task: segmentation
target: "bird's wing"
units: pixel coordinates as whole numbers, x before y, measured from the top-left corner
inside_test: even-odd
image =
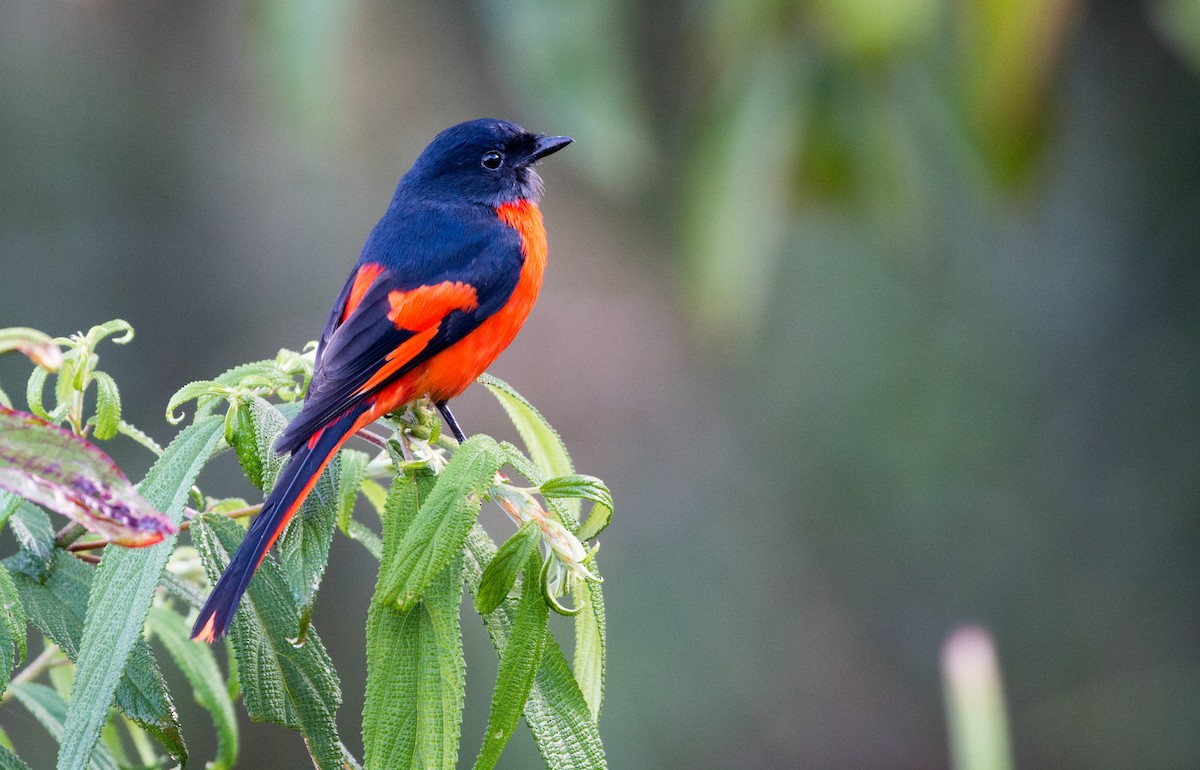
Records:
[[[417,284],[378,262],[360,262],[338,298],[321,335],[314,372],[301,413],[289,425],[276,444],[277,452],[292,452],[324,426],[378,391],[381,387],[459,341],[505,304],[515,287],[520,273],[519,245],[505,238],[493,240],[471,259],[462,260]]]

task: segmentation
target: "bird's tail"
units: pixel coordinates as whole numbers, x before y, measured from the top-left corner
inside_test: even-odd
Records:
[[[254,573],[270,548],[307,497],[326,465],[355,428],[359,417],[367,410],[365,406],[352,410],[328,425],[294,452],[233,557],[202,608],[192,631],[192,638],[212,643],[227,633],[239,604]]]

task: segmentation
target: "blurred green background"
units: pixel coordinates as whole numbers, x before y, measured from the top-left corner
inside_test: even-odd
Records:
[[[581,471],[604,477],[618,497],[616,523],[602,538],[611,648],[603,733],[613,768],[939,768],[949,763],[938,671],[941,641],[961,623],[980,623],[996,636],[1019,766],[1067,768],[1200,767],[1200,7],[1192,0],[1084,3],[1079,0],[671,0],[656,2],[273,0],[204,3],[85,0],[7,0],[0,5],[0,326],[29,325],[59,335],[122,316],[139,332],[134,344],[105,353],[131,419],[162,441],[172,434],[161,413],[177,386],[312,339],[398,178],[437,130],[464,119],[492,115],[578,140],[543,166],[552,257],[541,302],[521,337],[494,367],[560,427]],[[343,674],[342,734],[355,753],[364,674],[362,630],[374,574],[354,544],[338,541],[314,618]],[[483,633],[468,620],[468,711],[462,755],[469,763],[481,738],[495,665]],[[299,738],[279,728],[246,725],[244,768],[307,767]],[[468,392],[456,412],[469,431],[512,432],[487,394]],[[35,723],[9,708],[0,719],[30,763],[51,743]],[[179,680],[178,699],[195,757],[212,739]],[[250,492],[230,462],[202,482],[215,493]],[[501,766],[536,767],[532,742],[520,730]],[[149,457],[119,442],[109,448],[137,478]],[[27,365],[5,360],[0,382],[20,394]]]

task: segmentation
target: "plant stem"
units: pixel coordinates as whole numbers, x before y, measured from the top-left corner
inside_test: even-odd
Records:
[[[65,547],[67,551],[86,561],[92,561],[84,557],[90,556],[87,551],[102,549],[108,546],[112,542],[108,540],[92,540],[81,542],[73,542],[84,532],[83,528],[79,526],[80,532],[75,534],[71,539],[63,542],[55,541],[61,547]],[[262,507],[262,503],[226,512],[222,515],[232,519],[242,518],[258,513]],[[184,521],[180,526],[180,531],[186,531],[190,529],[191,521]],[[199,515],[199,512],[189,509],[189,513],[193,515]]]

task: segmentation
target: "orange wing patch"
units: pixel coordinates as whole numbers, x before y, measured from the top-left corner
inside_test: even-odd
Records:
[[[341,321],[344,322],[360,304],[364,295],[371,285],[383,270],[383,266],[377,263],[365,263],[358,270],[353,281],[350,291],[343,309]]]
[[[423,350],[439,329],[441,320],[455,310],[470,312],[478,307],[477,292],[473,286],[460,282],[446,282],[423,286],[407,291],[395,290],[389,293],[390,310],[387,316],[397,328],[413,331],[413,335],[389,353],[385,364],[355,392],[362,394],[368,392],[385,382]]]
[[[477,291],[473,286],[460,282],[445,281],[437,284],[421,286],[408,291],[395,290],[389,293],[391,309],[387,316],[397,328],[420,332],[436,325],[448,314],[456,310],[471,311],[478,307]]]

